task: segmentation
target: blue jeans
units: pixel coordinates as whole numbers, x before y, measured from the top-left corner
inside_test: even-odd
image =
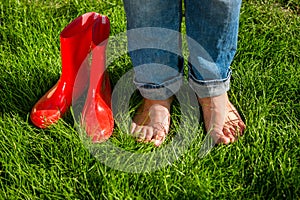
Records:
[[[184,13],[183,15],[182,0],[124,0],[127,22],[128,49],[134,67],[135,77],[134,81],[143,97],[155,100],[164,100],[175,94],[179,90],[182,79],[183,68],[182,41],[184,35],[180,33],[182,20],[184,15],[186,29],[186,39],[188,46],[189,56],[188,60],[189,70],[188,77],[189,83],[192,88],[200,98],[218,96],[228,91],[231,73],[230,65],[236,52],[237,44],[238,29],[241,0],[184,0]]]

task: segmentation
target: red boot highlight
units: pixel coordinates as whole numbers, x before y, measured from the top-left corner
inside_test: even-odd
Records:
[[[113,131],[114,125],[113,114],[111,108],[111,89],[109,77],[106,71],[106,62],[105,54],[107,42],[109,36],[110,28],[110,24],[108,18],[102,15],[95,23],[92,34],[92,44],[93,48],[92,53],[92,60],[90,74],[90,83],[86,101],[84,107],[83,107],[81,123],[84,127],[86,131],[88,136],[92,138],[92,142],[102,142],[108,139],[111,135]]]
[[[86,57],[87,57],[91,49],[92,31],[94,23],[100,16],[99,14],[92,12],[83,15],[77,18],[67,25],[60,35],[61,49],[62,69],[62,73],[60,78],[56,85],[49,90],[33,107],[30,116],[32,123],[40,128],[45,128],[52,124],[57,122],[68,109],[70,107],[72,100],[72,94],[79,97],[86,85],[88,78],[88,65]],[[78,84],[79,88],[74,88],[74,83],[77,73],[80,68],[84,70],[87,70],[86,76],[81,78],[83,84]]]

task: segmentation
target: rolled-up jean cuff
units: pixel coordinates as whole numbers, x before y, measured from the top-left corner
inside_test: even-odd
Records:
[[[165,100],[174,95],[178,92],[182,84],[183,76],[181,75],[179,76],[167,81],[160,84],[152,84],[146,83],[148,84],[142,83],[140,83],[134,80],[134,83],[140,92],[143,97],[148,99],[155,100]]]
[[[227,76],[225,79],[213,80],[204,81],[202,80],[197,80],[193,75],[189,73],[189,84],[191,88],[192,88],[199,98],[212,97],[221,95],[228,91],[230,88],[230,83],[231,71],[230,69]]]

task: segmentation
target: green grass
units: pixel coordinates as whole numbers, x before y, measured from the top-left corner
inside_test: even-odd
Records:
[[[135,173],[122,172],[109,167],[93,157],[81,141],[70,116],[49,129],[43,130],[34,127],[29,120],[29,114],[32,106],[58,80],[60,73],[59,32],[74,18],[86,12],[93,11],[107,15],[111,22],[111,36],[125,31],[126,22],[122,1],[99,1],[93,0],[79,1],[63,0],[65,1],[51,0],[44,1],[6,0],[0,6],[0,136],[0,199],[155,199],[300,199],[300,193],[300,121],[300,61],[299,57],[300,43],[299,32],[300,28],[299,3],[295,0],[271,0],[267,1],[249,0],[244,1],[242,6],[239,35],[239,48],[232,66],[234,72],[230,92],[230,98],[244,116],[247,124],[245,135],[236,144],[216,146],[204,159],[198,157],[204,130],[199,126],[199,135],[181,157],[172,164],[153,172]],[[157,151],[151,145],[138,143],[117,128],[110,141],[128,151],[146,152]],[[109,72],[114,84],[131,66],[128,56],[124,56],[110,66]],[[173,118],[180,113],[175,106]]]

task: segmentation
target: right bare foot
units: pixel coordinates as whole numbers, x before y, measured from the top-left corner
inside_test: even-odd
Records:
[[[197,98],[202,108],[206,130],[209,134],[210,133],[216,143],[220,143],[227,144],[231,143],[237,140],[238,136],[243,134],[244,130],[246,127],[236,109],[228,99],[227,93],[219,96],[213,97],[201,98]]]
[[[169,131],[170,121],[170,109],[171,103],[173,98],[172,97],[166,100],[152,100],[144,98],[144,102],[138,109],[133,119],[131,130],[131,132],[134,136],[138,138],[138,141],[153,142],[155,146],[159,146],[164,142],[165,138]]]

